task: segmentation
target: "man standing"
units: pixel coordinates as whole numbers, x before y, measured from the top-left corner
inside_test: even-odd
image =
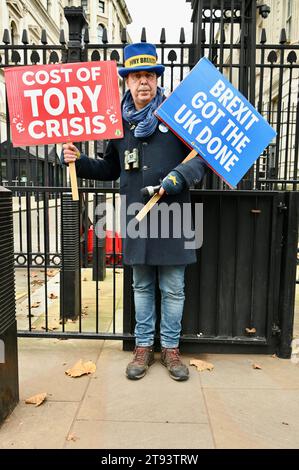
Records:
[[[102,180],[117,180],[120,176],[120,194],[126,196],[126,207],[137,202],[144,202],[139,189],[150,185],[155,186],[161,184],[160,192],[162,201],[169,207],[173,203],[182,210],[183,204],[190,204],[189,186],[199,182],[204,175],[205,166],[202,160],[197,157],[183,164],[182,160],[188,155],[190,149],[154,116],[154,112],[165,98],[162,90],[156,82],[166,67],[157,64],[156,46],[148,43],[137,43],[126,46],[124,50],[124,67],[119,70],[120,76],[126,80],[127,90],[122,101],[122,112],[124,131],[124,138],[109,141],[104,159],[91,159],[80,153],[73,144],[64,144],[64,162],[75,162],[78,177]],[[155,297],[156,281],[161,292],[161,322],[160,327],[161,351],[161,362],[168,370],[171,377],[178,381],[188,380],[189,370],[181,360],[179,350],[179,342],[184,302],[184,275],[186,265],[196,262],[195,249],[186,249],[185,236],[163,238],[159,226],[158,236],[133,238],[127,233],[123,243],[124,263],[133,267],[133,284],[136,319],[135,335],[136,343],[133,359],[126,368],[127,377],[134,380],[142,378],[154,360],[154,352],[153,348],[156,322]],[[126,225],[135,217],[126,213]]]

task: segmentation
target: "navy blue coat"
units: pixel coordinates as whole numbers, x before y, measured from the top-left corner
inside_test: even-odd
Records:
[[[150,137],[144,138],[135,138],[128,122],[124,121],[124,138],[110,140],[103,159],[92,159],[83,154],[76,162],[77,176],[85,178],[106,181],[120,179],[120,194],[126,196],[125,201],[122,200],[122,211],[126,210],[129,204],[138,202],[144,204],[140,189],[149,185],[156,186],[172,169],[178,171],[185,179],[186,185],[183,191],[177,195],[165,195],[160,199],[159,204],[163,202],[169,204],[176,201],[182,209],[182,203],[190,203],[189,186],[200,182],[205,172],[205,166],[202,160],[196,157],[184,164],[181,163],[190,151],[179,138],[174,135],[170,130],[165,131],[165,126],[162,127],[163,133],[158,127]],[[124,263],[130,265],[144,264],[151,265],[186,265],[196,262],[195,249],[185,249],[184,244],[186,240],[183,234],[178,238],[161,238],[161,234],[156,238],[131,238],[127,235],[123,240]],[[124,154],[126,150],[131,150],[138,147],[139,155],[139,169],[126,171],[124,167]],[[126,214],[126,224],[134,222],[134,215]],[[149,213],[144,220],[139,223],[145,227],[149,220]],[[151,211],[158,210],[158,203]],[[125,231],[122,227],[122,237]]]

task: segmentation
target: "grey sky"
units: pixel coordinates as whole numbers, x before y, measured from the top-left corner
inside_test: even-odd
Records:
[[[158,43],[160,39],[160,34],[163,26],[166,31],[166,41],[175,43],[179,42],[180,28],[185,27],[186,42],[191,42],[192,30],[191,16],[192,12],[190,4],[183,0],[125,0],[133,21],[128,27],[128,31],[131,37],[134,42],[139,42],[141,34],[142,27],[146,28],[148,42]]]

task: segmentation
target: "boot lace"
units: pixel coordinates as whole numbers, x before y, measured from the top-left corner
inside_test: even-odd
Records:
[[[180,354],[178,349],[167,349],[166,354],[166,359],[168,363],[169,361],[170,366],[173,367],[181,364]]]
[[[144,364],[146,359],[146,354],[147,354],[149,350],[147,348],[137,347],[135,350],[134,362],[136,362],[140,364]]]

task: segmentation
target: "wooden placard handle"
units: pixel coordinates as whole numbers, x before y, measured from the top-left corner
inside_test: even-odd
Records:
[[[158,201],[162,196],[158,193],[155,193],[147,203],[139,212],[136,216],[136,219],[140,222]],[[185,163],[190,160],[196,156],[198,152],[196,150],[192,150],[185,158],[181,163]]]
[[[78,201],[79,199],[78,187],[77,180],[76,169],[75,162],[70,162],[69,165],[70,179],[71,183],[72,195],[72,200],[74,201]]]

